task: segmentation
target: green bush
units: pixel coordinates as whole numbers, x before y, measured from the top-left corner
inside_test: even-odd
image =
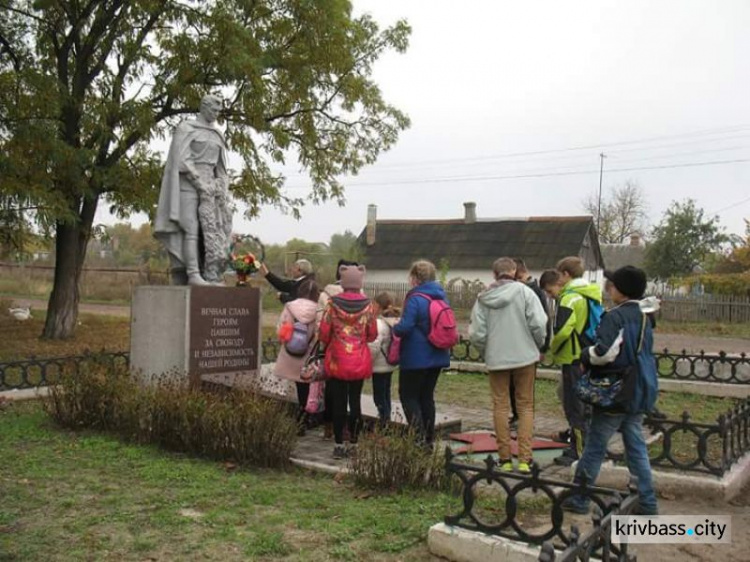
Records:
[[[436,446],[434,450],[423,447],[412,429],[390,428],[383,430],[377,429],[373,432],[361,435],[355,456],[351,459],[349,464],[355,484],[364,488],[383,489],[401,491],[405,489],[424,489],[447,490],[452,486],[445,469],[445,457],[442,447]]]
[[[750,296],[750,272],[743,273],[721,274],[710,274],[691,276],[672,280],[671,284],[675,286],[691,286],[698,283],[702,284],[706,293],[721,295]]]
[[[298,426],[285,405],[250,391],[236,391],[220,394],[204,392],[181,383],[175,376],[168,376],[151,386],[143,386],[123,368],[115,368],[104,362],[94,362],[83,366],[78,374],[64,373],[57,386],[52,386],[44,404],[45,410],[59,425],[73,429],[88,428],[113,432],[130,441],[154,444],[167,449],[219,460],[229,460],[238,464],[265,467],[283,467],[288,465],[291,452],[296,443]]]

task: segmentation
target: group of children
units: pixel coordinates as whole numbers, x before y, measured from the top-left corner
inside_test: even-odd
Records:
[[[570,446],[556,463],[571,464],[577,459],[576,481],[594,482],[605,455],[607,442],[616,431],[622,432],[629,469],[638,479],[642,514],[657,513],[646,446],[641,433],[643,415],[653,409],[656,398],[656,366],[651,350],[653,344],[652,325],[641,308],[647,280],[642,270],[628,266],[606,274],[606,289],[615,307],[604,315],[601,287],[584,279],[584,263],[576,256],[562,259],[554,270],[544,271],[537,287],[521,260],[505,260],[495,282],[477,300],[492,308],[489,291],[507,292],[512,283],[524,284],[524,306],[540,319],[529,324],[536,353],[548,350],[557,365],[562,365],[561,397],[569,429]],[[435,347],[429,336],[431,328],[430,307],[433,300],[446,301],[445,293],[436,279],[435,265],[426,261],[415,262],[408,273],[412,289],[407,293],[402,314],[388,293],[380,293],[372,301],[363,293],[365,266],[341,260],[337,270],[337,281],[320,292],[309,274],[296,279],[294,299],[287,300],[281,316],[279,334],[282,341],[293,331],[288,325],[301,323],[307,326],[308,351],[295,357],[283,345],[275,369],[276,375],[296,381],[302,424],[309,385],[300,379],[301,370],[316,341],[325,347],[326,415],[333,425],[334,458],[343,458],[356,446],[361,426],[361,396],[364,380],[372,377],[374,399],[382,425],[391,420],[391,377],[397,365],[387,359],[390,342],[395,337],[400,339],[399,395],[407,420],[427,448],[433,446],[435,415],[434,392],[440,372],[450,364],[450,348]],[[608,366],[616,368],[638,363],[639,381],[633,398],[616,412],[583,404],[576,389],[585,373]],[[520,396],[527,411],[526,394],[512,387],[516,377],[511,375],[498,400],[504,402]],[[587,511],[587,498],[574,496],[564,503],[565,510]],[[554,313],[547,314],[545,295],[554,302]],[[523,469],[532,461],[525,458]],[[484,337],[498,337],[487,332]]]
[[[266,273],[267,279],[278,287],[282,286],[290,291],[284,295],[285,304],[279,322],[279,338],[282,344],[275,368],[275,375],[296,382],[299,410],[300,432],[304,431],[310,384],[301,378],[302,371],[316,345],[322,345],[325,351],[324,368],[326,374],[324,420],[335,441],[333,458],[344,458],[356,447],[361,427],[361,394],[364,381],[372,377],[373,395],[381,426],[385,426],[391,419],[391,384],[396,365],[400,366],[399,395],[407,421],[414,429],[419,440],[427,447],[431,447],[434,440],[434,391],[439,373],[450,364],[450,350],[436,348],[427,339],[430,330],[429,299],[445,300],[445,293],[436,280],[436,267],[428,261],[415,261],[408,274],[413,289],[406,296],[403,316],[389,293],[383,291],[371,301],[364,293],[365,266],[342,259],[337,266],[337,281],[319,291],[305,263],[293,267],[299,276],[285,284]],[[289,350],[296,331],[308,337],[305,353],[296,354]],[[400,346],[397,363],[387,357],[393,339],[398,339]]]

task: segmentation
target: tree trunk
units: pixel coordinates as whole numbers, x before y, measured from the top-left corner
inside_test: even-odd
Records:
[[[59,222],[56,225],[56,257],[53,289],[49,300],[46,320],[42,336],[46,339],[68,339],[74,336],[78,316],[80,295],[79,284],[97,204],[97,198],[85,199],[81,209],[80,220],[72,224]]]
[[[84,257],[79,251],[80,225],[75,225],[58,223],[56,227],[56,257],[53,289],[49,299],[47,315],[42,337],[46,339],[65,339],[73,337],[77,323],[79,299],[79,283]]]

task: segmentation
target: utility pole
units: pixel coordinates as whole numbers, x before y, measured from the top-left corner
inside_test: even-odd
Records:
[[[603,152],[599,154],[600,158],[600,169],[599,188],[598,197],[597,220],[596,224],[597,230],[597,236],[600,236],[600,223],[601,213],[602,191],[603,167],[606,156]]]

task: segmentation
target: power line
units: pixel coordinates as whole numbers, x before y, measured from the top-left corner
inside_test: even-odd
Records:
[[[553,149],[499,153],[488,155],[460,158],[443,158],[435,160],[419,160],[401,163],[379,165],[379,169],[392,169],[425,165],[464,162],[471,162],[527,156],[535,156],[595,149],[599,150],[616,146],[623,146],[655,142],[660,140],[675,139],[686,137],[723,135],[745,131],[750,131],[750,124],[712,129],[707,129],[691,132],[668,135],[664,135],[612,142],[606,142]],[[646,150],[660,147],[679,146],[683,144],[693,144],[701,142],[711,142],[739,138],[735,135],[722,139],[695,139],[681,143],[665,145],[661,145],[654,147],[643,147],[615,150],[614,153],[623,151]],[[746,133],[738,137],[745,137],[750,133]]]
[[[711,215],[715,215],[735,207],[740,206],[748,202],[750,202],[750,197],[744,199],[731,204],[727,206],[717,210],[709,213]]]
[[[482,176],[464,176],[444,177],[410,180],[402,180],[350,183],[345,187],[393,186],[400,185],[438,183],[487,181],[496,180],[551,177],[598,174],[599,169],[529,174]],[[732,164],[750,162],[750,158],[742,159],[724,160],[674,164],[668,164],[657,166],[652,166],[617,168],[608,169],[608,173],[681,168]],[[290,186],[285,189],[309,189],[309,186]]]
[[[741,139],[746,139],[750,136],[750,132],[742,134],[712,139],[695,139],[678,143],[671,143],[645,147],[634,147],[607,151],[607,155],[615,158],[620,162],[627,162],[648,161],[669,158],[675,156],[702,154],[743,149],[747,145],[742,145],[727,147],[674,152],[666,154],[646,155],[621,159],[619,154],[633,152],[654,151],[659,149],[711,142],[722,142]],[[446,166],[455,166],[454,161],[450,159],[446,159],[431,165],[425,164],[421,165],[417,162],[412,165],[402,165],[397,167],[389,166],[378,166],[368,169],[367,174],[385,175],[395,173],[401,173],[403,169],[407,167],[411,170],[417,170],[421,168],[432,168]],[[566,154],[554,156],[546,156],[544,161],[590,159],[592,154]],[[307,174],[295,172],[286,174],[287,179],[307,179]],[[538,157],[530,157],[528,158],[516,159],[514,163],[523,162],[535,162],[540,161]]]

